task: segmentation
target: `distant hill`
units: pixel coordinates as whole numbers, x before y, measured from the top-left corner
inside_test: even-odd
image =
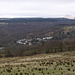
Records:
[[[75,17],[71,15],[67,15],[63,18],[70,19],[75,19]]]
[[[49,36],[53,36],[58,39],[58,38],[61,39],[68,37],[67,34],[69,34],[70,37],[75,37],[74,33],[75,31],[74,29],[72,30],[71,25],[72,26],[74,27],[75,25],[75,20],[73,19],[59,18],[0,18],[0,43],[1,47],[3,45],[7,46],[6,45],[13,43],[15,43],[15,41],[23,38],[31,38],[38,37]],[[65,30],[66,29],[67,29],[68,31],[68,32]],[[71,29],[71,30],[70,32],[69,29]],[[66,34],[61,34],[64,33]],[[69,25],[70,27],[68,27]],[[64,28],[62,27],[66,27]]]
[[[48,21],[52,22],[57,21],[73,21],[68,19],[69,18],[66,18],[71,16],[66,16],[63,18],[0,18],[0,22],[10,22],[8,23],[13,22],[39,22]]]

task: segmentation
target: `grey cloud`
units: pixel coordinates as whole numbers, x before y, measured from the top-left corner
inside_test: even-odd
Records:
[[[0,16],[9,16],[7,15],[14,16],[36,16],[47,17],[51,16],[50,17],[54,16],[52,17],[56,16],[54,17],[61,16],[65,16],[67,14],[74,15],[75,16],[74,12],[75,14],[74,6],[75,8],[75,0],[0,0]]]

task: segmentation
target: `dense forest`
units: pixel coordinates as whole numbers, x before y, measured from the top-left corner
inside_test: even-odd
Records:
[[[12,19],[6,18],[2,19],[0,19],[0,47],[6,47],[2,50],[0,50],[0,54],[1,58],[3,56],[9,57],[10,56],[19,56],[30,55],[42,53],[52,53],[66,51],[70,51],[75,50],[75,20],[73,20],[62,18],[14,18]],[[29,39],[39,37],[39,38],[46,37],[48,36],[51,36],[54,37],[50,40],[44,43],[45,42],[41,42],[38,44],[29,46],[21,45],[17,44],[16,41],[22,39]]]

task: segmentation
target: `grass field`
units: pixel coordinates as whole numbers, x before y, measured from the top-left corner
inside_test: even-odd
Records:
[[[67,26],[63,27],[63,28],[65,32],[69,32],[75,30],[75,26]]]
[[[75,75],[75,52],[74,51],[72,52],[67,52],[52,54],[42,54],[31,56],[20,57],[6,58],[0,58],[0,75]]]

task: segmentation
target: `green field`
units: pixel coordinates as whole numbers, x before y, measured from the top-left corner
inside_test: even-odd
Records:
[[[20,57],[8,58],[0,58],[0,75],[75,75],[75,52],[74,51],[72,52],[67,52],[52,54],[42,54],[31,56]]]

